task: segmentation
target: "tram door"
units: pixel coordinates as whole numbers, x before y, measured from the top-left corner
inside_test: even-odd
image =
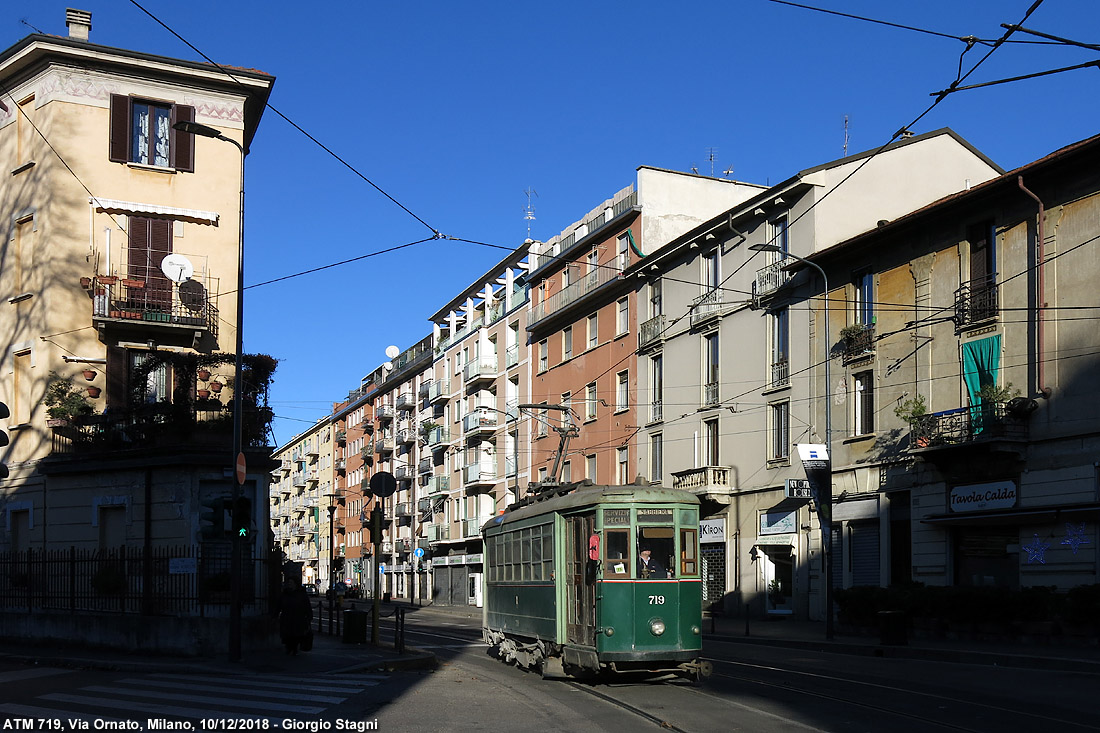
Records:
[[[589,546],[589,539],[595,532],[595,518],[594,514],[566,517],[567,525],[566,559],[567,577],[567,641],[570,643],[595,646],[595,583],[586,582],[586,568]]]

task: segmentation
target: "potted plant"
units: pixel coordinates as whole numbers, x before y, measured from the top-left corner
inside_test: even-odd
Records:
[[[773,608],[778,608],[785,600],[785,594],[783,593],[781,584],[778,579],[774,579],[769,582],[767,594],[770,602],[772,603]]]
[[[928,414],[924,395],[918,394],[916,396],[897,405],[894,410],[896,416],[901,420],[909,425],[911,432],[918,432],[922,417]],[[918,447],[927,447],[929,440],[928,435],[917,435],[913,443]]]
[[[90,288],[91,284],[91,277],[81,277],[79,280],[80,286],[85,289]]]
[[[95,399],[99,398],[101,393],[101,388],[97,386],[87,386],[86,390],[90,398]]]
[[[50,372],[49,379],[43,401],[47,408],[47,413],[50,419],[47,424],[51,426],[63,425],[70,422],[75,418],[90,415],[95,411],[88,399],[88,395],[74,388],[72,377],[62,377],[55,372]]]
[[[96,372],[90,369],[86,369],[81,372],[87,381],[92,381],[96,376]]]
[[[125,278],[120,282],[125,286],[131,288],[138,288],[136,289],[144,288],[145,284],[145,281],[131,278]]]
[[[206,389],[200,389],[196,391],[197,396],[200,400],[204,400],[209,399],[211,394],[210,390]]]
[[[211,373],[209,369],[204,368],[200,368],[196,373],[199,380],[206,381],[210,379]]]
[[[107,285],[114,285],[119,279],[115,276],[103,275],[105,276],[98,276],[97,279],[100,284]]]
[[[224,385],[221,381],[215,380],[209,382],[209,389],[215,393],[220,393]]]

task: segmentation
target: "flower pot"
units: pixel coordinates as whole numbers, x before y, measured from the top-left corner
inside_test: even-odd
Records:
[[[79,280],[81,287],[86,289],[91,287],[91,277],[81,277]]]
[[[197,376],[199,380],[205,381],[209,379],[212,373],[207,369],[199,369],[197,372]]]
[[[213,381],[209,383],[210,389],[215,393],[219,393],[222,389],[224,385],[218,381]]]
[[[112,285],[116,283],[118,279],[116,276],[99,276],[97,279],[100,284],[107,285]]]
[[[144,288],[145,282],[141,280],[131,279],[124,279],[121,281],[124,286],[131,288]]]
[[[86,390],[89,397],[95,399],[100,397],[101,392],[101,388],[96,386],[90,386],[86,388]]]
[[[96,371],[89,369],[85,369],[82,373],[84,377],[87,381],[92,381],[96,376]]]
[[[198,398],[202,400],[207,400],[210,396],[210,390],[205,389],[201,389],[196,392]]]

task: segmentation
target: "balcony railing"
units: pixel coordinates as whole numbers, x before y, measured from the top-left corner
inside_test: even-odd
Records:
[[[346,459],[336,459],[335,464],[335,470],[342,472],[346,471]]]
[[[770,379],[769,386],[773,388],[783,387],[789,385],[790,375],[789,360],[783,359],[772,363],[770,371]]]
[[[449,476],[441,475],[429,477],[426,487],[429,494],[445,492],[449,490]]]
[[[650,404],[650,422],[658,422],[663,420],[663,404],[661,400],[656,400]]]
[[[387,420],[392,420],[395,416],[395,408],[391,405],[378,405],[375,410],[375,418],[380,421]]]
[[[489,521],[490,517],[480,517],[478,518],[469,518],[463,520],[463,538],[470,538],[480,536],[480,529],[485,523]]]
[[[468,465],[464,467],[463,472],[464,483],[468,486],[472,485],[490,483],[495,483],[497,476],[496,466],[492,464],[479,464]]]
[[[642,323],[639,328],[638,347],[640,349],[650,345],[659,343],[663,341],[666,328],[666,317],[662,314],[654,317]]]
[[[413,428],[405,428],[397,431],[397,442],[402,445],[414,443],[416,440],[417,431]]]
[[[959,408],[916,417],[911,420],[911,447],[916,449],[963,445],[994,439],[1026,440],[1028,436],[1028,425],[1023,416],[1013,414],[1004,402],[985,402],[977,406]]]
[[[619,278],[620,272],[616,265],[609,264],[597,268],[566,288],[532,307],[529,314],[528,325],[532,326],[562,310],[572,304],[581,300],[599,288]]]
[[[430,455],[420,459],[418,466],[418,472],[422,474],[425,473],[430,473],[433,469],[433,460]]]
[[[767,295],[779,289],[788,283],[791,278],[791,272],[785,268],[789,265],[789,260],[781,259],[757,271],[754,286],[754,293],[759,296]]]
[[[691,491],[704,489],[708,487],[716,487],[733,488],[731,482],[731,469],[727,467],[706,466],[673,473],[673,488]]]
[[[714,290],[694,300],[691,311],[690,322],[692,327],[723,314],[726,310],[732,307],[731,303],[726,303],[724,290]]]
[[[392,453],[395,446],[393,438],[380,438],[375,443],[375,452],[379,454]]]
[[[342,445],[346,444],[346,430],[337,430],[334,437],[336,443]]]
[[[431,541],[435,541],[436,542],[450,539],[450,525],[446,523],[442,524],[432,524],[427,527],[427,538]]]
[[[415,396],[410,392],[406,392],[398,395],[395,404],[397,410],[400,411],[402,410],[409,411],[417,409],[417,402]]]
[[[519,345],[513,345],[506,348],[505,353],[505,363],[507,369],[517,365],[519,362]]]
[[[842,363],[847,363],[858,360],[866,356],[874,353],[875,335],[875,329],[874,325],[855,324],[846,328],[842,333],[843,339],[843,346]]]
[[[719,404],[719,382],[712,382],[704,384],[703,395],[703,404],[706,406],[713,406]]]
[[[463,417],[463,424],[464,436],[477,432],[491,432],[495,431],[498,423],[497,414],[484,409],[476,409]]]
[[[973,280],[963,285],[955,293],[955,315],[956,327],[960,329],[995,318],[998,313],[997,303],[998,297],[995,273],[982,278]]]
[[[490,379],[495,377],[497,373],[497,359],[495,355],[492,356],[483,356],[476,359],[465,365],[464,370],[464,381],[468,383],[480,379]]]
[[[429,386],[428,393],[428,400],[431,405],[438,401],[449,398],[450,394],[450,380],[446,378],[432,381]]]
[[[443,427],[436,427],[429,432],[428,437],[428,443],[429,447],[436,448],[444,446],[450,442],[450,434],[448,429]]]
[[[95,276],[88,287],[92,294],[93,322],[134,321],[192,330],[199,329],[209,331],[216,339],[219,319],[218,309],[210,299],[219,292],[218,280],[214,278],[191,279],[178,286],[166,278],[157,267],[130,265],[127,277]]]

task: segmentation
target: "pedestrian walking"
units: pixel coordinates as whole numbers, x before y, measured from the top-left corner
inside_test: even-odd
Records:
[[[284,584],[279,603],[279,626],[281,640],[285,647],[287,654],[297,655],[299,649],[306,637],[312,634],[311,625],[313,614],[309,598],[301,583],[300,578],[290,576]]]

